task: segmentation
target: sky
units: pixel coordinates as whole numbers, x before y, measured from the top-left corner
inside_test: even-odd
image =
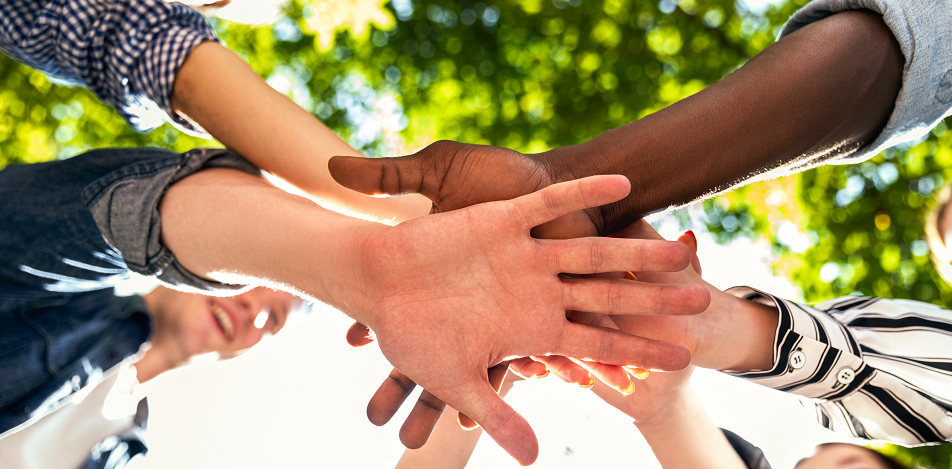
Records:
[[[242,356],[225,362],[205,360],[150,381],[149,458],[135,462],[134,469],[177,468],[234,468],[392,468],[404,450],[397,435],[409,405],[384,427],[375,427],[365,417],[366,403],[391,368],[374,344],[357,350],[348,346],[343,337],[352,320],[326,305],[316,305],[312,313],[292,316],[285,330]],[[659,467],[630,418],[607,405],[588,391],[550,377],[517,383],[506,400],[530,422],[539,438],[540,454],[534,468]],[[716,424],[736,432],[761,447],[775,468],[791,467],[798,459],[811,455],[815,444],[831,441],[850,441],[819,426],[795,396],[767,389],[714,371],[697,370],[691,383]],[[718,246],[707,233],[698,233],[699,254],[707,281],[722,289],[737,285],[748,285],[792,299],[798,299],[798,290],[785,279],[771,275],[766,248],[743,238],[729,246]],[[503,469],[521,467],[485,435],[480,441],[467,467]],[[681,233],[673,216],[661,220],[659,232],[673,240]],[[417,391],[408,402],[415,402]]]

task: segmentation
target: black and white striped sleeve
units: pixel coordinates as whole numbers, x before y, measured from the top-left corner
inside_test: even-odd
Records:
[[[832,430],[863,438],[881,440],[908,445],[952,441],[952,312],[930,304],[913,301],[858,297],[847,297],[830,300],[812,307],[792,302],[746,287],[734,287],[727,292],[742,298],[774,307],[778,310],[779,320],[774,342],[773,368],[762,371],[727,372],[765,386],[807,397],[814,403],[818,421]]]

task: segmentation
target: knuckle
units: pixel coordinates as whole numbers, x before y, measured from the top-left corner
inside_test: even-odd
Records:
[[[623,308],[623,293],[621,285],[617,282],[612,281],[608,283],[607,300],[608,314],[618,314],[622,312]]]
[[[415,387],[415,383],[407,377],[401,374],[397,373],[391,373],[388,377],[389,381],[404,391],[404,393],[409,393]]]
[[[443,401],[428,393],[423,393],[419,399],[418,402],[422,405],[440,412],[444,410],[445,405]]]
[[[563,278],[561,284],[562,282],[562,299],[563,307],[570,308],[576,305],[577,300],[575,283],[569,278]]]
[[[544,190],[539,193],[542,199],[548,213],[548,216],[552,218],[556,217],[560,214],[559,209],[559,204],[556,195],[555,191],[551,190]]]
[[[592,273],[598,273],[602,271],[601,268],[603,264],[603,253],[602,244],[599,238],[590,238],[590,258]]]
[[[598,356],[596,357],[596,361],[603,363],[611,359],[612,354],[614,347],[614,335],[610,333],[603,334],[599,344]]]
[[[665,297],[664,293],[665,287],[662,285],[652,285],[653,289],[652,294],[652,298],[654,302],[654,306],[658,315],[663,315],[665,312],[664,297]]]

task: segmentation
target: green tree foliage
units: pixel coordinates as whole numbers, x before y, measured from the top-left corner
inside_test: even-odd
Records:
[[[369,41],[340,36],[329,54],[321,51],[305,24],[313,13],[305,1],[295,1],[292,11],[275,25],[274,32],[228,25],[222,34],[229,46],[244,53],[261,74],[288,73],[311,94],[300,101],[337,128],[348,110],[337,101],[341,80],[351,79],[377,91],[396,95],[407,117],[404,135],[416,144],[439,138],[508,146],[523,151],[541,151],[551,147],[575,144],[637,119],[696,92],[724,76],[771,42],[777,28],[798,5],[792,1],[761,15],[723,0],[646,2],[625,0],[525,0],[506,2],[394,2],[395,26],[391,31],[373,31]]]
[[[807,301],[817,301],[835,296],[856,293],[880,297],[916,299],[947,306],[952,298],[952,288],[935,272],[923,228],[924,217],[934,204],[934,195],[952,176],[952,135],[943,122],[921,143],[889,149],[871,160],[858,165],[824,167],[804,173],[799,179],[798,194],[808,230],[813,234],[815,245],[798,257],[798,264],[792,271],[793,279],[802,287]]]
[[[947,444],[943,445],[925,446],[910,448],[888,444],[881,447],[875,446],[875,450],[892,457],[904,464],[917,468],[926,469],[952,469],[952,445]]]
[[[112,108],[102,103],[85,88],[55,85],[43,74],[20,64],[0,54],[0,147],[0,168],[9,164],[40,162],[58,158],[68,158],[88,149],[114,147],[150,146],[182,151],[201,146],[215,145],[211,142],[183,134],[167,124],[148,134],[141,134],[130,129]]]

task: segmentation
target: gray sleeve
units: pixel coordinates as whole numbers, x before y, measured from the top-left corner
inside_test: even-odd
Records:
[[[906,59],[903,74],[903,83],[892,114],[885,128],[871,144],[848,156],[831,163],[838,164],[850,164],[868,159],[889,147],[922,137],[942,119],[952,113],[952,2],[940,0],[815,0],[793,15],[782,30],[780,37],[788,35],[810,23],[820,20],[836,13],[849,10],[866,9],[879,13],[896,38]]]
[[[233,290],[246,288],[242,285],[228,285],[202,278],[187,270],[176,260],[174,254],[161,244],[160,238],[162,223],[158,210],[158,204],[169,187],[181,179],[202,169],[213,167],[237,169],[251,174],[260,175],[260,171],[245,159],[230,150],[206,149],[197,149],[173,157],[130,164],[110,173],[87,186],[83,192],[82,196],[96,223],[108,243],[118,250],[129,269],[142,275],[153,276],[162,282],[181,290],[189,290],[207,293],[219,290]]]

